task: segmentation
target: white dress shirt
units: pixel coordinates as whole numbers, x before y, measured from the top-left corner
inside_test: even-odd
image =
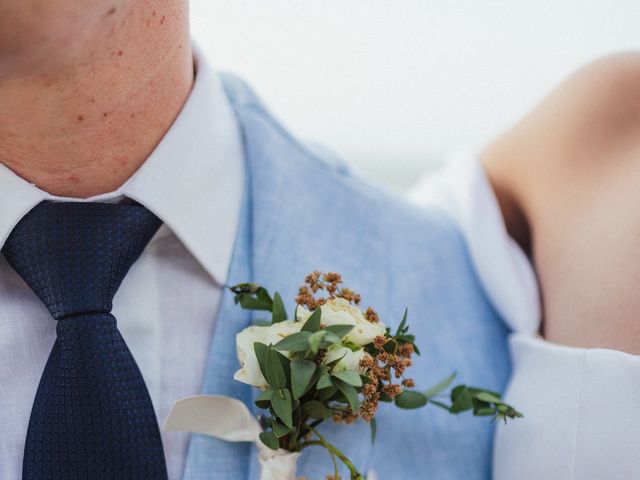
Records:
[[[140,169],[116,191],[84,200],[55,197],[24,180],[0,163],[0,246],[4,242],[14,226],[30,209],[43,200],[113,202],[126,197],[136,200],[156,214],[164,223],[127,275],[114,299],[113,311],[122,334],[141,370],[161,426],[175,400],[199,393],[222,289],[226,281],[239,217],[244,178],[243,148],[238,124],[217,75],[207,64],[201,53],[195,51],[196,74],[194,87],[173,125]],[[0,255],[0,480],[21,479],[23,451],[30,412],[40,378],[55,339],[56,324],[44,306]],[[189,438],[188,433],[162,433],[169,478],[181,479]]]

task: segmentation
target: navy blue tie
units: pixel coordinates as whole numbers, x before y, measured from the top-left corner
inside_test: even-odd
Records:
[[[23,466],[23,479],[166,479],[167,475],[159,428],[147,388],[135,360],[117,329],[116,320],[111,313],[112,300],[124,277],[161,224],[158,218],[140,204],[68,203],[44,201],[33,208],[13,229],[2,250],[7,260],[46,306],[56,321],[57,337],[41,378],[32,409],[26,439]]]

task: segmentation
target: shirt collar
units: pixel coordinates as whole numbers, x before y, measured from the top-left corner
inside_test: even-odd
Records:
[[[53,196],[24,180],[4,165],[0,164],[0,204],[0,247],[17,223],[31,208],[43,200],[74,201],[112,201],[122,195],[135,200],[153,212],[165,223],[216,282],[222,285],[226,282],[240,213],[244,173],[243,148],[239,125],[217,74],[207,63],[201,51],[194,47],[196,74],[193,88],[184,106],[167,133],[141,167],[116,191],[84,199],[76,199]]]

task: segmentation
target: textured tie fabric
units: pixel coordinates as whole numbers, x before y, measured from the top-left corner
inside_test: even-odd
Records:
[[[140,204],[69,203],[44,201],[33,208],[14,228],[1,251],[6,259],[46,306],[57,323],[57,337],[41,378],[33,405],[26,439],[23,466],[23,479],[167,479],[167,474],[158,424],[146,386],[135,360],[117,329],[116,320],[111,313],[112,300],[124,277],[162,223],[158,218]]]

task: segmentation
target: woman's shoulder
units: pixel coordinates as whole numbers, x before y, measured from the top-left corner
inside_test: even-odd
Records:
[[[607,169],[615,168],[616,159],[625,158],[630,150],[640,151],[640,51],[613,54],[596,60],[573,73],[544,98],[542,102],[515,125],[486,147],[481,154],[488,176],[497,194],[509,232],[526,251],[530,250],[531,223],[539,216],[549,217],[549,205],[571,209],[571,202],[578,202]]]

